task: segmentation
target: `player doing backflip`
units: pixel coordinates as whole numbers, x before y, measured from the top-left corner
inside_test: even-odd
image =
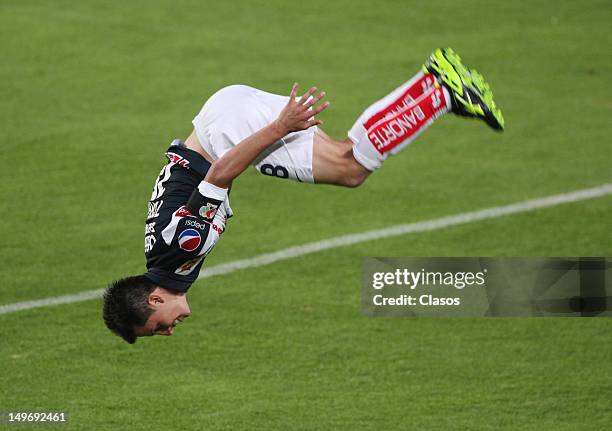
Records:
[[[501,112],[496,106],[489,86],[478,72],[468,69],[451,49],[438,49],[429,58],[421,71],[395,90],[366,109],[350,129],[347,140],[338,141],[331,138],[318,127],[322,122],[316,116],[330,105],[322,100],[326,94],[314,87],[298,98],[298,85],[294,84],[288,97],[271,94],[246,86],[236,85],[223,88],[209,98],[193,121],[194,129],[185,142],[175,140],[165,154],[168,160],[156,181],[149,204],[145,230],[146,273],[116,281],[105,291],[103,317],[108,328],[129,343],[134,343],[139,336],[171,335],[177,323],[191,313],[185,295],[197,277],[205,259],[224,231],[227,219],[232,215],[228,194],[232,181],[251,165],[264,174],[303,182],[333,184],[350,187],[358,186],[391,155],[398,153],[437,119],[447,113],[483,119],[492,129],[503,130],[504,124]]]

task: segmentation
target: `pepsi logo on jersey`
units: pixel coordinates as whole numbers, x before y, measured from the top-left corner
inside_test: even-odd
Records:
[[[197,230],[193,229],[186,229],[179,235],[178,240],[179,247],[184,250],[188,252],[192,252],[198,248],[201,242],[201,238],[200,234]]]

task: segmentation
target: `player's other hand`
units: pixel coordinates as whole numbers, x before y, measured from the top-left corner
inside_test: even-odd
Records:
[[[322,121],[315,117],[329,106],[329,101],[316,105],[327,94],[323,91],[318,92],[317,87],[311,87],[302,97],[297,97],[299,84],[295,83],[292,88],[288,103],[283,109],[273,124],[283,136],[289,133],[306,129],[322,123]]]

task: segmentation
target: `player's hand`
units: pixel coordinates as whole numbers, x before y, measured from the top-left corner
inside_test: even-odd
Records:
[[[316,125],[322,124],[322,121],[315,117],[329,106],[329,101],[315,106],[326,94],[324,91],[318,92],[317,87],[313,87],[301,97],[297,97],[299,84],[295,83],[292,88],[288,103],[283,109],[273,124],[283,136],[289,133],[306,129]]]

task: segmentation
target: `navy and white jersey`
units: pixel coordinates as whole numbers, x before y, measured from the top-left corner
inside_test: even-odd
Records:
[[[148,213],[145,228],[145,251],[147,270],[145,276],[158,285],[173,291],[186,292],[197,278],[205,258],[214,246],[225,229],[225,221],[231,214],[226,190],[202,181],[212,165],[199,154],[182,146],[181,141],[175,140],[165,154],[169,161],[162,169],[154,185],[148,208]]]

